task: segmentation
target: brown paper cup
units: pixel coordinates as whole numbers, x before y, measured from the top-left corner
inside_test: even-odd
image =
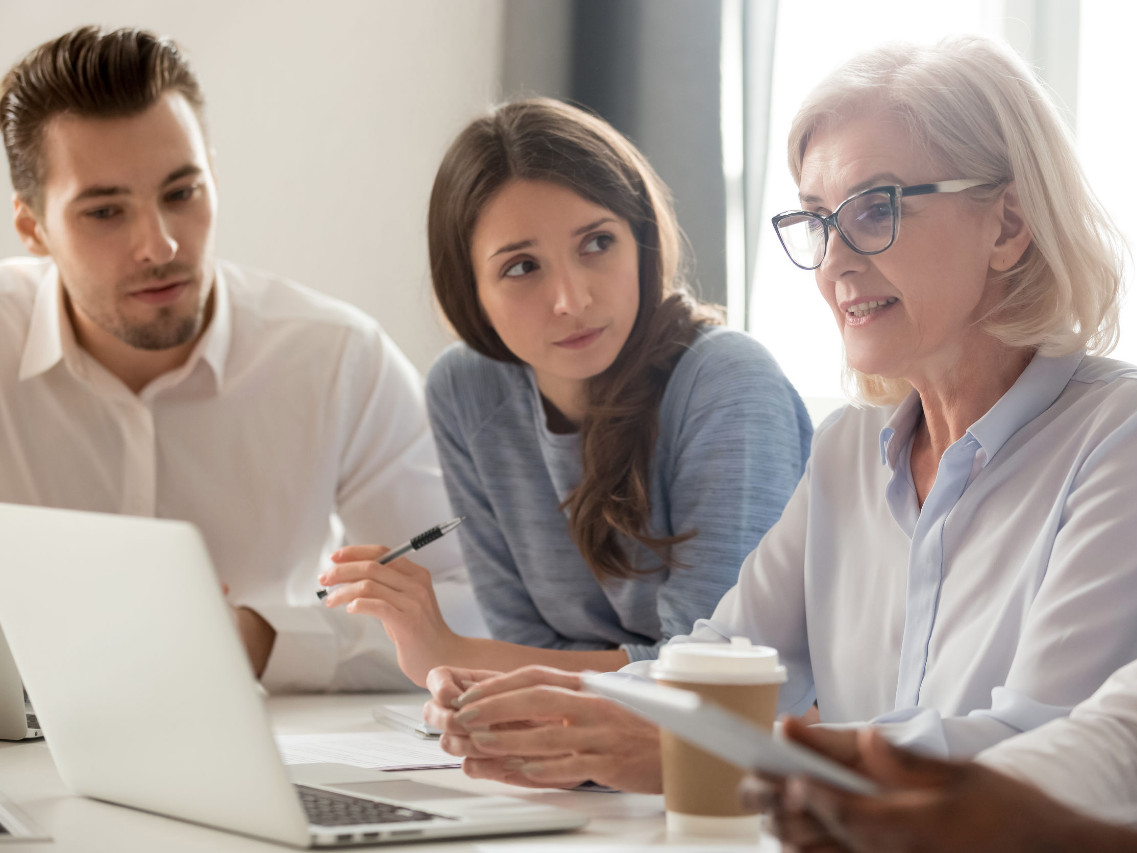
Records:
[[[693,691],[768,730],[776,719],[778,691],[785,674],[773,649],[737,644],[733,645],[690,644],[693,648],[683,649],[677,654],[665,652],[652,668],[652,675],[658,683]],[[661,750],[664,796],[669,832],[686,835],[758,837],[759,815],[742,809],[737,792],[744,771],[690,744],[664,729],[661,733]]]

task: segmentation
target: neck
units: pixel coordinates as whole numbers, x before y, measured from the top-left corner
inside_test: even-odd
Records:
[[[571,434],[579,431],[580,422],[571,420],[566,416],[542,394],[541,401],[545,417],[547,429],[554,434]]]
[[[912,382],[921,399],[923,418],[918,437],[924,441],[936,460],[999,400],[1022,374],[1035,352],[1032,348],[1010,347],[992,341],[986,352],[976,353],[933,382]]]
[[[567,380],[536,374],[538,388],[541,394],[549,429],[555,432],[568,432],[575,431],[585,419],[588,409],[587,383],[583,380]]]
[[[133,347],[95,324],[74,306],[64,291],[67,316],[74,331],[77,343],[96,361],[136,394],[159,376],[177,369],[185,364],[211,319],[214,296],[210,294],[202,329],[190,340],[172,348],[157,350],[149,350]]]

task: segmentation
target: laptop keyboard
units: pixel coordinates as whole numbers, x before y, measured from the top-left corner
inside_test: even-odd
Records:
[[[328,827],[373,824],[397,823],[435,819],[453,819],[392,804],[313,788],[302,785],[295,785],[310,823],[315,825]]]
[[[28,729],[36,730],[41,729],[35,714],[29,713],[26,716],[26,724]]]

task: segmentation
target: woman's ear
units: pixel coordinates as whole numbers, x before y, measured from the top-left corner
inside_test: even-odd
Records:
[[[1005,272],[1017,264],[1031,243],[1033,236],[1026,224],[1016,184],[1012,181],[1008,183],[995,203],[999,219],[1000,232],[992,250],[990,265],[996,271]]]

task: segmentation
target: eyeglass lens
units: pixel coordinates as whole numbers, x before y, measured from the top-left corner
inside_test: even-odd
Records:
[[[835,218],[837,227],[856,251],[867,254],[883,251],[891,244],[895,233],[895,207],[890,192],[867,192],[849,199],[839,207]],[[824,257],[827,239],[825,220],[820,215],[803,213],[785,217],[779,221],[778,228],[783,244],[795,263],[808,268],[817,268]]]

